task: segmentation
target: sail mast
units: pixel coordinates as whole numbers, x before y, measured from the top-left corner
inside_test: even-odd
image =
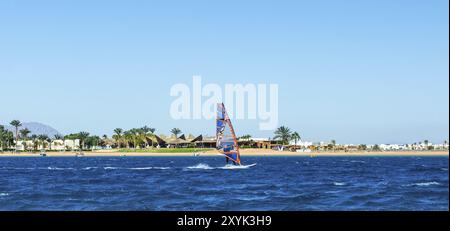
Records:
[[[235,133],[234,128],[229,117],[227,112],[223,103],[222,104],[222,105],[224,109],[225,117],[229,126],[230,126],[231,133],[234,141],[235,149],[236,147],[237,158],[237,162],[240,166],[241,162],[240,159],[240,147],[239,147],[237,138]]]
[[[236,135],[230,119],[223,103],[219,103],[217,106],[218,111],[216,123],[217,127],[216,135],[217,141],[217,149],[221,152],[230,160],[239,165],[241,165],[240,151]]]

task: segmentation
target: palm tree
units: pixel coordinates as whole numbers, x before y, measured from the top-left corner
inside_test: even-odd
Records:
[[[62,140],[63,152],[65,152],[65,138],[64,136],[60,134],[56,134],[55,136],[54,134],[54,139],[57,140]]]
[[[45,150],[46,148],[46,142],[48,142],[49,138],[47,135],[43,134],[42,134],[38,136],[38,141],[39,139],[41,146],[42,144],[42,150]]]
[[[8,138],[10,136],[11,132],[7,130],[6,130],[4,126],[0,125],[0,151],[3,152],[3,149],[6,148],[7,148]]]
[[[133,149],[136,149],[141,138],[142,132],[140,129],[133,128],[124,132],[123,137],[127,145],[127,148],[130,148],[130,143],[134,144],[133,145]]]
[[[33,142],[33,150],[36,152],[38,148],[39,144],[38,136],[34,134],[30,137]]]
[[[378,144],[375,144],[372,149],[374,151],[380,151],[381,150]]]
[[[90,150],[94,151],[94,149],[98,146],[101,141],[100,137],[96,136],[88,136],[85,141],[84,143],[85,145],[83,146],[87,149],[92,149]]]
[[[147,126],[143,126],[140,130],[144,133],[149,133],[150,132],[150,128]]]
[[[46,141],[48,142],[49,146],[49,150],[53,149],[52,148],[52,139],[49,137],[47,137]]]
[[[20,135],[21,138],[25,140],[27,140],[28,136],[31,132],[29,129],[25,128],[19,131]]]
[[[365,144],[362,144],[358,145],[358,150],[362,150],[363,151],[367,150],[367,145]]]
[[[247,142],[246,145],[248,145],[249,148],[253,146],[254,142],[253,143],[251,139],[252,137],[252,136],[248,134],[246,135],[244,135],[238,138],[240,140],[246,141]],[[246,146],[242,146],[243,148]]]
[[[119,128],[115,128],[117,129],[114,129],[114,133],[115,133],[113,136],[113,137],[115,140],[117,144],[118,149],[119,148],[121,147],[120,142],[122,138],[122,135],[123,129]]]
[[[5,130],[4,126],[0,125],[0,152],[3,152],[3,148],[4,138]]]
[[[26,141],[22,141],[23,150],[26,151],[28,150],[27,142]]]
[[[133,140],[135,150],[137,147],[141,148],[142,144],[143,143],[145,142],[145,138],[146,134],[142,129],[143,128],[134,128],[133,130],[132,128]]]
[[[133,135],[131,131],[129,130],[128,130],[124,132],[123,135],[123,139],[126,144],[126,147],[127,149],[130,148],[130,141],[131,143],[133,139]]]
[[[251,141],[249,140],[253,137],[251,135],[247,134],[248,135],[241,136],[240,139],[247,141]]]
[[[331,146],[332,144],[333,153],[335,151],[336,141],[335,140],[331,140]]]
[[[135,139],[136,143],[135,146],[141,148],[142,148],[142,144],[145,143],[146,143],[146,132],[141,128],[136,128],[135,131]]]
[[[172,134],[176,136],[174,137],[177,138],[180,133],[181,135],[181,130],[178,128],[173,128],[171,131]]]
[[[282,141],[282,144],[288,144],[288,143],[291,138],[292,133],[290,129],[288,127],[282,126],[278,128],[277,129],[274,133],[275,135],[274,139],[278,139]]]
[[[87,132],[79,132],[78,135],[78,137],[80,141],[80,153],[81,153],[84,147],[84,144],[86,140],[89,136],[90,134]]]
[[[132,142],[133,145],[133,149],[136,149],[137,139],[138,132],[136,128],[133,128],[129,130],[127,134],[128,134],[127,139],[128,137],[128,140]]]
[[[151,138],[150,139],[150,146],[153,147],[153,140],[155,137],[155,133],[156,129],[154,128],[149,128],[148,130],[147,137]]]
[[[294,132],[291,136],[291,139],[293,139],[295,143],[295,146],[297,146],[297,141],[301,140],[301,138],[298,132]]]
[[[16,145],[15,149],[17,152],[17,146],[19,134],[18,133],[19,127],[23,126],[22,125],[22,123],[18,120],[14,120],[10,122],[10,126],[11,124],[14,128],[15,127],[16,134],[14,135],[16,135],[15,138]]]
[[[147,138],[150,132],[150,128],[147,126],[145,126],[139,129],[140,131],[140,139],[142,139],[142,141],[146,144],[144,145],[148,146]]]
[[[28,140],[28,135],[30,132],[31,131],[26,128],[23,129],[19,131],[20,135],[20,137],[22,140],[22,145],[24,149],[24,151],[27,151],[27,145],[26,141]]]

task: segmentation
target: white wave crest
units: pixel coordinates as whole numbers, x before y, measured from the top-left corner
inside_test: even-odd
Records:
[[[136,167],[128,168],[112,167],[104,167],[105,170],[115,170],[119,169],[124,170],[150,170],[154,169],[159,170],[163,170],[170,169],[170,167]]]
[[[339,182],[333,182],[333,185],[338,186],[345,186],[346,184],[347,183]]]
[[[186,168],[189,169],[198,169],[211,170],[215,168],[209,166],[209,165],[201,163],[194,166],[190,166]]]
[[[99,167],[87,167],[83,168],[83,170],[87,170],[96,169]]]
[[[170,169],[170,167],[137,167],[133,168],[128,168],[126,169],[133,170],[150,170],[154,169],[159,170],[163,170]]]
[[[152,167],[136,167],[134,168],[128,168],[126,169],[133,170],[150,170],[154,168]]]
[[[52,170],[76,170],[73,168],[66,168],[52,167],[48,167],[45,169]]]
[[[107,170],[111,170],[120,169],[117,167],[105,167],[102,169]]]
[[[0,169],[13,170],[36,170],[36,168],[22,168],[8,167],[3,167]]]
[[[10,195],[7,193],[0,193],[0,197],[5,197]]]
[[[172,167],[153,167],[153,169],[162,170],[172,169],[170,168]]]
[[[434,181],[430,182],[422,182],[405,185],[408,186],[429,186],[436,185],[440,185],[440,183]]]
[[[365,161],[357,160],[352,160],[349,162],[354,163],[367,163]]]

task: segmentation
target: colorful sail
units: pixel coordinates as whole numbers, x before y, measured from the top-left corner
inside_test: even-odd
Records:
[[[219,103],[217,107],[216,133],[217,143],[216,148],[230,160],[236,164],[241,165],[240,155],[239,148],[236,136],[230,119],[226,111],[225,107],[223,103]]]

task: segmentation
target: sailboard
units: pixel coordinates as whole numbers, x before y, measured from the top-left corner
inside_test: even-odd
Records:
[[[216,140],[217,138],[216,148],[219,152],[227,158],[227,162],[230,161],[236,165],[242,166],[238,142],[235,132],[230,119],[223,103],[219,103],[217,106],[216,132]]]

